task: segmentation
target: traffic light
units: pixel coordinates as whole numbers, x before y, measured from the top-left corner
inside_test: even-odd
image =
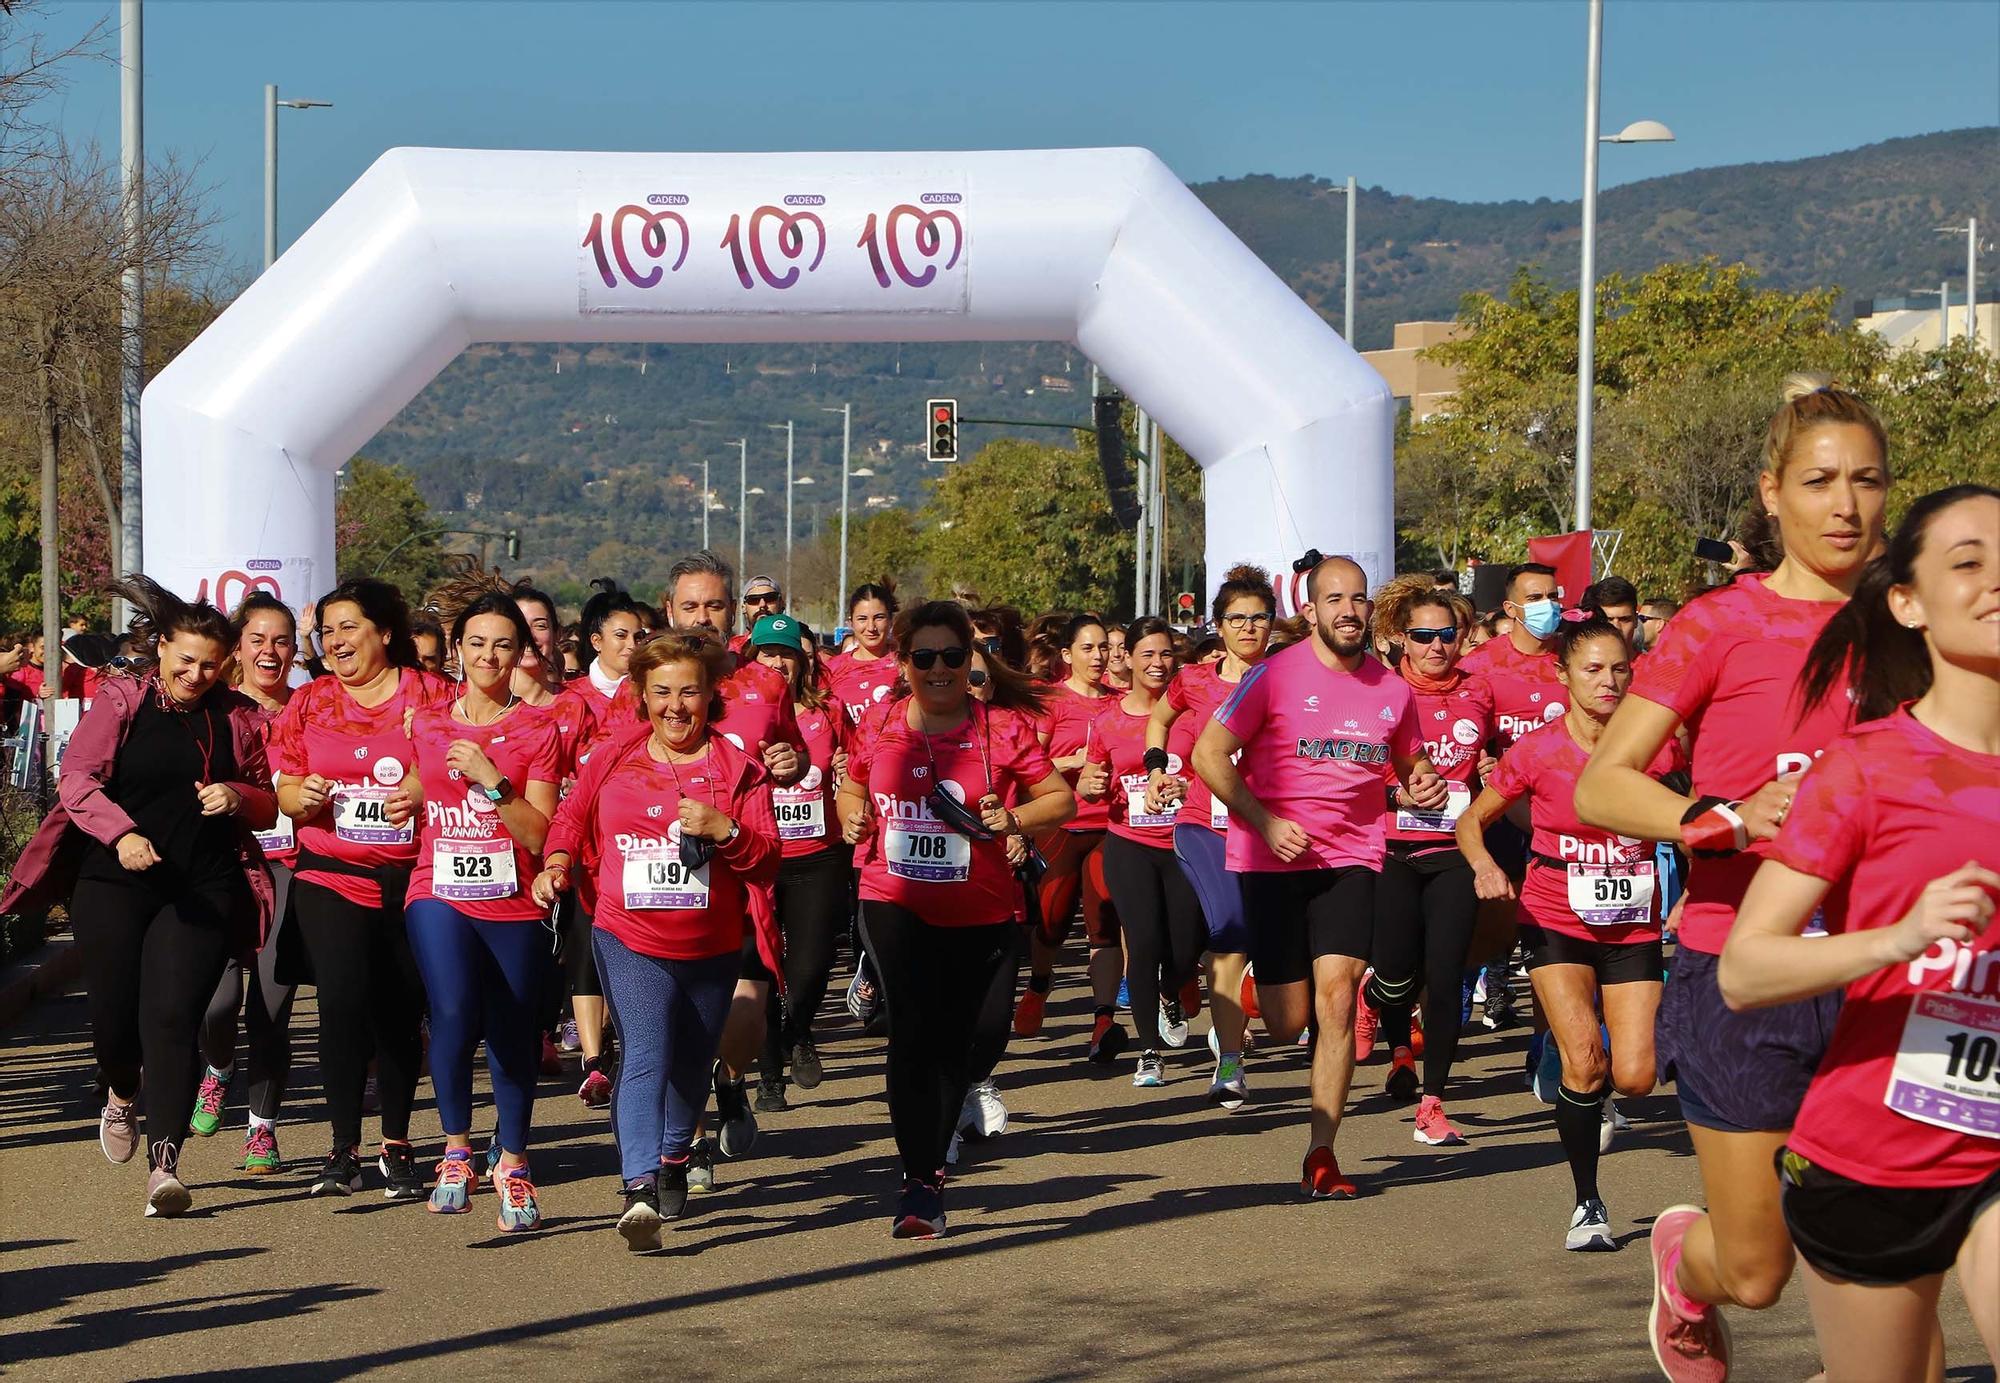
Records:
[[[931,461],[952,461],[957,459],[958,406],[956,399],[930,399],[927,404],[927,459]]]
[[[509,561],[518,561],[520,556],[520,540],[518,528],[510,528],[506,533],[505,537],[507,557]]]
[[[1176,598],[1175,607],[1178,617],[1184,622],[1190,622],[1194,619],[1196,607],[1196,596],[1191,592],[1181,592]]]

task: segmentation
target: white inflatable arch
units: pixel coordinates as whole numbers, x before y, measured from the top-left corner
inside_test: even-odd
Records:
[[[1392,567],[1392,401],[1384,381],[1144,149],[874,154],[613,154],[391,149],[144,391],[144,569],[170,587],[227,603],[260,586],[298,607],[334,582],[334,473],[457,355],[474,342],[705,342],[1055,340],[1072,341],[1204,467],[1210,589],[1230,564],[1250,559],[1282,574],[1305,547],[1353,554],[1377,581]]]

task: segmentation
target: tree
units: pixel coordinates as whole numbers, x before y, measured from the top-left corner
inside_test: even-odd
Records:
[[[357,457],[348,466],[336,508],[335,543],[339,579],[378,575],[398,586],[413,601],[439,583],[450,571],[437,523],[407,472]]]

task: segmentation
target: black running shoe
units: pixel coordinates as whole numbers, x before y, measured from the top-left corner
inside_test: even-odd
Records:
[[[385,1200],[417,1200],[428,1198],[429,1186],[418,1170],[412,1145],[406,1142],[384,1141],[377,1168],[385,1179]]]
[[[811,1037],[806,1037],[794,1046],[790,1054],[791,1079],[803,1090],[816,1089],[823,1081],[823,1066],[815,1045]]]
[[[690,1159],[677,1163],[661,1163],[657,1178],[657,1196],[656,1209],[663,1220],[675,1220],[684,1215],[689,1188]]]
[[[786,1099],[783,1079],[773,1082],[760,1080],[754,1102],[754,1110],[759,1113],[777,1113],[787,1111],[789,1107]]]
[[[754,1145],[758,1134],[758,1127],[742,1078],[731,1079],[725,1075],[722,1065],[717,1061],[712,1074],[720,1128],[716,1140],[718,1150],[726,1158],[740,1157],[748,1153]]]
[[[359,1157],[354,1149],[335,1149],[329,1156],[322,1170],[309,1189],[309,1194],[316,1196],[329,1195],[348,1196],[360,1191],[362,1186],[362,1173]]]
[[[661,1229],[662,1219],[659,1194],[652,1181],[642,1181],[622,1187],[624,1208],[616,1227],[633,1252],[657,1251],[661,1246]]]
[[[932,1239],[944,1236],[946,1226],[941,1179],[906,1178],[895,1216],[892,1221],[892,1237],[900,1239]]]

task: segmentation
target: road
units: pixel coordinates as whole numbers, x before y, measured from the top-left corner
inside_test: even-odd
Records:
[[[1548,1113],[1522,1089],[1520,1031],[1469,1038],[1451,1109],[1472,1145],[1432,1150],[1410,1140],[1410,1111],[1382,1095],[1383,1059],[1362,1069],[1340,1151],[1367,1193],[1354,1203],[1302,1202],[1295,1183],[1303,1147],[1304,1065],[1295,1052],[1254,1056],[1252,1104],[1233,1114],[1206,1105],[1206,1049],[1174,1055],[1166,1088],[1146,1092],[1078,1060],[1088,1009],[1074,973],[1059,985],[1046,1035],[1013,1047],[999,1074],[1014,1120],[1004,1137],[972,1146],[948,1191],[949,1237],[928,1245],[892,1242],[886,1228],[894,1177],[877,1046],[840,1014],[824,1045],[829,1079],[787,1114],[764,1116],[764,1136],[652,1256],[630,1255],[614,1232],[616,1164],[606,1120],[574,1100],[572,1077],[544,1082],[534,1161],[548,1223],[531,1237],[500,1234],[486,1192],[466,1217],[440,1217],[369,1194],[336,1204],[307,1198],[304,1187],[325,1147],[310,1003],[301,1000],[296,1088],[282,1124],[287,1173],[258,1181],[229,1168],[241,1131],[194,1143],[183,1160],[197,1209],[179,1222],[144,1221],[141,1165],[111,1166],[98,1154],[84,1003],[73,993],[33,1010],[0,1046],[0,1239],[4,1239],[0,1359],[17,1377],[319,1379],[355,1377],[672,1378],[1066,1379],[1643,1379],[1656,1376],[1644,1342],[1649,1217],[1668,1202],[1699,1199],[1697,1172],[1669,1098],[1628,1101],[1634,1127],[1604,1163],[1602,1181],[1623,1251],[1587,1256],[1562,1251],[1570,1188]],[[1807,1379],[1818,1363],[1798,1284],[1777,1309],[1736,1322],[1739,1379]],[[1992,1379],[1953,1283],[1947,1290],[1946,1332],[1953,1380]],[[426,1083],[416,1121],[421,1153],[434,1156],[438,1127]]]

